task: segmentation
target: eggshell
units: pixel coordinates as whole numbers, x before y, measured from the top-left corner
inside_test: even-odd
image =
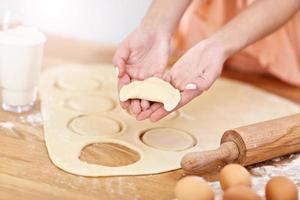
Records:
[[[235,185],[237,186],[233,186],[226,190],[224,194],[223,195],[223,200],[260,200],[261,198],[257,195],[255,191],[247,186],[241,185]]]
[[[178,200],[213,200],[214,198],[214,193],[212,189],[206,181],[200,177],[196,176],[187,176],[178,181],[178,182],[175,188],[175,195],[177,199]]]
[[[249,172],[242,166],[237,164],[227,164],[221,171],[219,177],[220,182],[221,186],[224,191],[230,187],[237,185],[243,185],[251,187],[251,176]]]
[[[291,180],[286,177],[282,176],[278,176],[270,179],[267,184],[265,189],[266,197],[267,200],[297,200],[298,198],[298,190],[296,186]]]

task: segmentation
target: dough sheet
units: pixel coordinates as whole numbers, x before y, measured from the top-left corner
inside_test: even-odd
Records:
[[[221,78],[215,83],[211,89],[200,96],[178,111],[171,114],[164,119],[156,123],[145,121],[139,122],[127,112],[120,108],[117,91],[117,80],[113,65],[82,66],[69,64],[69,66],[55,66],[43,73],[39,88],[42,101],[42,113],[44,121],[44,135],[49,156],[53,163],[58,167],[70,173],[87,176],[145,175],[166,172],[180,168],[180,160],[187,152],[202,151],[217,148],[222,135],[226,130],[257,122],[300,112],[300,106],[287,100],[243,83]],[[94,143],[113,143],[125,146],[138,153],[140,158],[137,162],[124,166],[112,167],[90,164],[79,159],[81,151],[85,146]]]

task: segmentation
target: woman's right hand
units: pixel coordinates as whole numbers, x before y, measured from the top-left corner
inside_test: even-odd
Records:
[[[165,110],[162,104],[158,103],[152,104],[150,108],[145,111],[140,113],[137,117],[138,120],[143,120],[149,118],[152,122],[156,122],[170,113],[176,110],[185,105],[198,96],[206,90],[208,90],[221,73],[224,63],[228,57],[224,45],[214,38],[212,37],[207,39],[203,40],[189,50],[175,63],[169,72],[165,75],[165,80],[170,82],[174,87],[180,91],[181,95],[181,100],[178,105],[175,109],[169,112]]]
[[[155,28],[146,28],[141,25],[126,38],[121,44],[117,50],[115,54],[113,60],[113,64],[117,67],[119,81],[118,82],[119,91],[122,86],[127,84],[134,80],[143,80],[147,78],[152,76],[156,76],[161,77],[164,72],[166,66],[168,61],[170,48],[170,42],[171,36],[165,32],[156,30]],[[137,115],[142,111],[147,109],[150,107],[150,103],[145,100],[132,99],[125,102],[121,102],[121,106],[125,109],[130,108],[133,113]]]

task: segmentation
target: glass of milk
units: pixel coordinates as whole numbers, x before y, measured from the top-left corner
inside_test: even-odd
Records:
[[[4,26],[6,27],[0,30],[0,78],[2,98],[2,107],[5,111],[16,112],[25,112],[30,110],[34,105],[37,94],[37,86],[42,63],[43,53],[43,47],[46,40],[46,36],[36,29],[37,28],[22,26],[12,27]]]

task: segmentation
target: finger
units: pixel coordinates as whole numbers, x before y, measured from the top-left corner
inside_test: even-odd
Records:
[[[183,106],[189,102],[193,99],[201,94],[202,92],[198,90],[188,90],[181,92],[181,100],[179,104],[176,108],[177,109]]]
[[[181,76],[177,76],[171,73],[169,77],[169,81],[174,87],[180,91],[183,91],[185,87],[184,88],[183,80],[187,78],[183,75]]]
[[[159,109],[152,114],[151,113],[150,120],[151,122],[155,122],[158,121],[169,114],[171,112],[166,111],[163,107]]]
[[[135,115],[139,114],[142,110],[141,106],[140,99],[131,99],[130,108],[131,112]],[[133,81],[136,79],[131,79],[131,81]]]
[[[188,90],[196,90],[203,91],[208,90],[211,86],[214,80],[215,74],[212,70],[206,70],[208,71],[203,71],[203,74],[201,74],[191,80],[190,77],[190,75],[183,75],[180,77],[171,77],[171,83],[177,88],[181,91]]]
[[[150,102],[146,100],[141,100],[141,105],[142,111],[143,111],[147,110],[150,106]]]
[[[119,78],[123,76],[126,72],[126,62],[123,60],[121,59],[117,62],[116,67],[116,74],[118,78],[119,76]]]
[[[132,113],[136,115],[140,113],[142,110],[141,106],[140,101],[139,99],[133,99],[132,98],[130,107],[132,112]]]
[[[163,79],[164,80],[168,82],[171,82],[171,77],[170,72],[165,72],[167,73],[164,73],[162,77]]]
[[[153,76],[158,78],[165,79],[163,78],[164,76],[164,72],[163,71],[161,72],[156,72]]]
[[[144,120],[150,117],[152,113],[159,109],[160,108],[164,106],[160,103],[153,103],[150,107],[150,108],[144,111],[143,111],[136,116],[136,119],[140,121],[143,120]]]
[[[181,87],[184,87],[184,90],[198,90],[203,91],[207,90],[210,86],[208,79],[207,79],[203,77],[196,77],[194,80],[188,81],[183,82]]]
[[[185,89],[188,90],[198,90],[202,92],[203,92],[209,89],[220,74],[219,72],[214,70],[215,69],[209,69],[205,71],[205,73],[201,76],[199,76],[192,81],[190,82],[186,82],[185,85]]]
[[[121,107],[126,110],[130,107],[131,103],[131,100],[126,100],[128,101],[120,102]]]
[[[130,82],[130,77],[126,74],[123,75],[123,76],[118,79],[118,90],[120,91],[121,88],[125,85],[129,84]]]
[[[151,67],[149,70],[149,67],[142,65],[144,66],[138,65],[126,65],[126,73],[127,73],[132,77],[135,79],[139,80],[143,80],[151,76],[158,77],[158,78],[162,78],[164,73],[164,71],[159,69],[161,68],[159,67],[155,68],[151,70]]]
[[[118,90],[119,92],[121,88],[125,85],[130,83],[130,77],[126,74],[125,73],[123,77],[122,75],[122,77],[118,79]],[[121,101],[120,100],[120,104],[123,109],[128,109],[130,105],[130,100],[128,100],[123,102]]]
[[[125,73],[126,71],[126,63],[129,57],[130,53],[130,51],[126,43],[123,44],[122,43],[116,52],[113,59],[113,63],[118,69],[117,71],[118,77],[122,77]]]
[[[133,79],[138,79],[139,71],[139,67],[130,65],[127,65],[127,71],[126,72],[130,75],[128,76],[135,78]]]

